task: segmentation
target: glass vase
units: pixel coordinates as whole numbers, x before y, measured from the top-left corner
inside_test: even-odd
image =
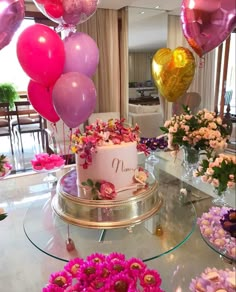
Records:
[[[228,191],[228,189],[222,191],[221,188],[215,188],[214,191],[215,196],[216,196],[212,201],[213,204],[217,206],[226,206],[228,205],[226,201],[226,194]]]
[[[197,168],[197,165],[199,161],[199,151],[194,148],[190,147],[185,147],[185,146],[181,149],[183,149],[183,166],[185,169],[185,174],[183,175],[183,179],[191,180],[193,176],[193,170]]]

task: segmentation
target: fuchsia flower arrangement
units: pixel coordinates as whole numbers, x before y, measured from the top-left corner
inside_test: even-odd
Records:
[[[159,274],[157,271],[148,269],[146,265],[138,258],[130,258],[127,261],[124,254],[117,253],[113,253],[106,255],[98,253],[94,253],[85,260],[78,258],[71,260],[65,265],[64,270],[50,275],[49,284],[41,292],[59,292],[64,291],[69,292],[93,292],[97,291],[102,292],[139,292],[143,291],[150,292],[164,292],[160,287],[161,283],[161,279]]]
[[[35,159],[31,160],[31,162],[33,169],[38,171],[45,170],[51,170],[55,168],[58,168],[63,166],[65,162],[61,156],[54,154],[49,155],[48,153],[40,153],[42,154],[37,154],[35,155]]]
[[[2,154],[1,156],[0,154],[0,178],[2,178],[6,176],[11,170],[12,169],[12,165],[9,162],[6,156]]]
[[[86,126],[86,130],[82,134],[78,128],[74,134],[72,134],[72,140],[71,138],[73,144],[71,149],[75,153],[80,153],[80,158],[84,159],[83,167],[86,169],[92,162],[92,154],[97,152],[96,151],[97,146],[102,146],[132,142],[136,141],[138,151],[143,151],[146,153],[148,153],[146,145],[139,143],[139,128],[137,124],[134,128],[125,126],[124,123],[125,119],[117,120],[110,119],[107,123],[100,120],[98,120],[93,124]]]

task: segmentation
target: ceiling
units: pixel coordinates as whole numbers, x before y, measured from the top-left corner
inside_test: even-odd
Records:
[[[128,7],[128,13],[129,17],[128,26],[129,26],[128,33],[129,38],[128,41],[129,50],[137,52],[153,52],[162,47],[166,47],[167,35],[167,24],[168,14],[176,15],[180,15],[180,9],[182,0],[98,0],[98,8],[114,9],[116,10],[120,9],[124,7]],[[26,0],[26,2],[34,2],[31,0]],[[160,8],[154,8],[158,6]]]
[[[136,52],[155,52],[158,48],[166,47],[167,35],[167,28],[168,14],[179,15],[181,10],[181,6],[182,0],[135,0],[100,0],[98,6],[98,7],[102,8],[115,9],[120,9],[123,7],[128,6],[129,24],[129,34],[128,32],[129,40],[129,50]],[[154,8],[158,6],[160,8]]]

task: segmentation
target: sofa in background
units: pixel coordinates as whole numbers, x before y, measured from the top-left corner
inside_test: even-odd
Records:
[[[129,104],[129,116],[128,118],[129,124],[134,126],[137,122],[140,128],[140,136],[149,138],[154,137],[156,137],[164,133],[160,130],[160,128],[164,122],[163,118],[163,114],[161,105],[139,105]]]

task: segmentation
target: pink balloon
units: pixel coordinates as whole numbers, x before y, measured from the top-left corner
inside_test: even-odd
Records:
[[[28,96],[29,100],[36,111],[43,117],[49,121],[53,123],[57,123],[60,119],[55,110],[52,101],[52,87],[48,88],[44,87],[44,86],[32,80],[31,79],[28,85]]]
[[[96,43],[90,36],[86,34],[81,32],[70,34],[70,35],[64,39],[65,56],[65,60],[64,73],[71,72],[79,72],[86,75],[86,76],[91,77],[95,74],[99,60],[99,51]]]
[[[221,44],[230,34],[236,26],[236,10],[235,1],[229,0],[211,0],[207,1],[203,0],[183,0],[182,4],[181,13],[182,30],[185,37],[190,45],[199,56],[201,57],[208,52],[212,50]]]
[[[98,3],[98,0],[60,0],[62,1],[56,0],[44,0],[46,1],[38,0],[33,0],[33,1],[37,7],[46,17],[66,28],[68,24],[69,26],[72,25],[74,26],[80,23],[87,21],[96,11]]]
[[[24,1],[22,0],[2,0],[4,1],[0,1],[0,50],[9,44],[15,32],[19,27],[24,18]]]
[[[34,24],[24,30],[21,34],[18,39],[17,46],[17,56],[20,64],[27,75],[33,80],[47,87],[49,87],[55,83],[55,82],[60,76],[62,74],[65,60],[65,54],[64,45],[58,34],[46,25],[38,24]]]
[[[62,75],[57,81],[53,89],[52,96],[54,106],[57,113],[64,122],[69,128],[73,128],[78,127],[81,123],[85,122],[88,118],[93,112],[95,108],[96,104],[96,90],[93,81],[85,75],[78,72],[70,72]]]

